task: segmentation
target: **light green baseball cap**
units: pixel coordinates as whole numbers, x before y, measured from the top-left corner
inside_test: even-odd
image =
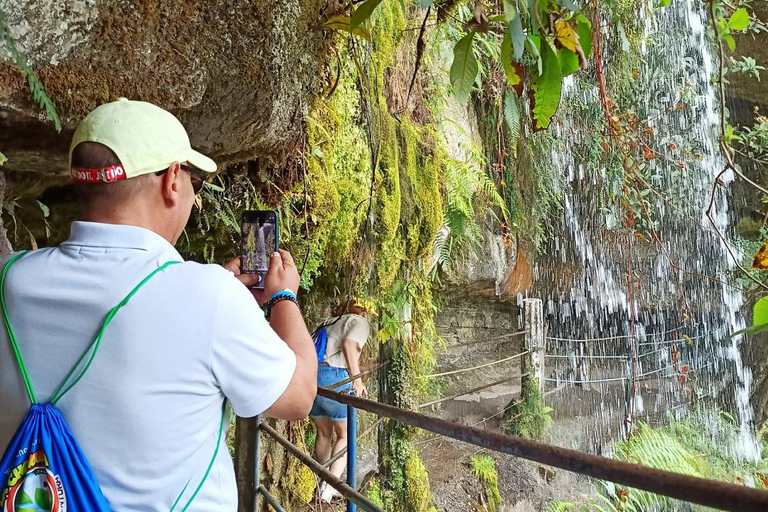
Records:
[[[205,173],[214,173],[218,167],[212,159],[192,149],[187,132],[178,119],[168,111],[150,103],[120,98],[116,101],[100,105],[88,114],[77,127],[71,143],[69,157],[71,175],[75,181],[92,182],[106,182],[135,177],[159,171],[169,167],[174,162],[186,162]],[[114,166],[107,169],[72,169],[71,164],[72,151],[79,144],[86,141],[95,142],[105,145],[113,151],[121,162],[121,166]]]

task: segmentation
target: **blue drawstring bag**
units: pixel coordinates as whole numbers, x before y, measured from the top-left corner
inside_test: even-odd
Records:
[[[98,334],[53,394],[49,403],[41,403],[37,401],[9,319],[4,292],[6,276],[11,265],[26,253],[21,253],[6,263],[0,278],[0,299],[5,327],[32,406],[0,459],[0,512],[110,512],[111,508],[101,489],[85,456],[66,421],[56,406],[57,402],[82,379],[93,361],[107,327],[115,315],[147,281],[169,266],[180,262],[169,262],[156,269],[145,278],[116,306],[108,314]],[[217,442],[216,451],[202,480],[182,510],[187,510],[205,481],[215,460],[219,447]],[[175,509],[187,487],[186,485],[170,510]],[[224,424],[224,413],[219,434],[219,444]]]
[[[325,326],[321,326],[321,327],[317,329],[313,335],[313,339],[317,356],[318,364],[324,362],[327,348],[327,332]]]

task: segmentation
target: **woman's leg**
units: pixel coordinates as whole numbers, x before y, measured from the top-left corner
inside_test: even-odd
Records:
[[[347,447],[347,423],[346,419],[341,421],[334,421],[331,423],[336,434],[336,441],[333,447],[333,454],[336,454]],[[330,470],[331,473],[340,478],[346,466],[347,459],[346,455],[341,457],[331,465]]]
[[[331,458],[332,437],[334,428],[333,427],[333,421],[328,418],[311,418],[317,428],[317,435],[315,445],[315,459],[322,464]]]

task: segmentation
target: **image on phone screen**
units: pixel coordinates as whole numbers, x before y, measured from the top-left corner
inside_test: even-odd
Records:
[[[242,226],[242,272],[265,275],[268,269],[271,254],[278,249],[277,234],[277,213],[270,211],[251,211],[243,213]],[[263,287],[263,279],[257,287]]]

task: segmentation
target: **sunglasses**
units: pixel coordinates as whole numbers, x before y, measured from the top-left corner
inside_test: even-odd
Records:
[[[196,196],[201,192],[206,180],[203,173],[194,168],[184,164],[180,164],[180,168],[186,172],[190,175],[191,183],[193,187],[193,191]],[[158,177],[162,175],[168,170],[167,168],[162,170],[155,173]]]

